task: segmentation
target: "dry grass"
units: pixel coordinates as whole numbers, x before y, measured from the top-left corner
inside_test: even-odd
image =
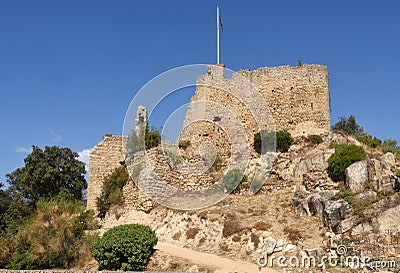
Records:
[[[175,240],[179,240],[181,236],[181,233],[179,232],[177,233],[175,233],[172,238]]]
[[[299,241],[298,240],[302,238],[302,237],[299,230],[294,228],[289,227],[285,227],[283,231],[287,236],[290,241],[294,244],[295,244]]]
[[[226,238],[236,234],[237,234],[241,235],[244,230],[237,220],[232,220],[230,219],[225,221],[223,231],[223,237]]]
[[[229,252],[230,250],[227,244],[223,243],[221,243],[219,244],[220,250],[221,250],[225,252]]]
[[[197,235],[200,230],[199,228],[191,228],[187,230],[186,233],[186,238],[189,239],[194,239],[196,235]]]
[[[260,221],[256,223],[253,227],[254,228],[257,230],[263,230],[261,231],[269,230],[272,226],[272,224],[264,222],[265,221]]]
[[[259,238],[256,234],[252,233],[251,236],[251,240],[254,244],[255,248],[259,247],[258,246],[259,240]]]

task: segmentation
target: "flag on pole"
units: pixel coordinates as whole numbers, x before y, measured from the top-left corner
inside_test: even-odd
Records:
[[[222,31],[223,33],[224,31],[224,29],[221,17],[219,14],[219,25]]]

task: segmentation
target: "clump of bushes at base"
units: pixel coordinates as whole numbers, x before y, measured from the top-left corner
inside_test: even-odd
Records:
[[[18,231],[14,238],[8,241],[7,249],[2,248],[12,255],[6,255],[3,251],[0,255],[0,259],[3,260],[5,255],[11,257],[5,268],[10,269],[19,270],[38,269],[67,268],[71,266],[84,256],[90,255],[88,243],[94,240],[89,238],[97,235],[85,235],[83,231],[85,229],[95,228],[94,216],[94,211],[84,211],[80,202],[75,200],[71,201],[63,200],[39,200],[37,203],[37,211]],[[2,238],[2,244],[5,243]]]
[[[240,183],[247,181],[247,176],[244,174],[238,169],[234,169],[229,171],[224,175],[223,180],[224,184],[227,191],[230,192],[234,191],[238,186],[239,188]]]
[[[147,127],[145,133],[145,146],[146,150],[156,147],[161,144],[161,134],[160,132],[161,130],[155,127],[152,127],[150,131]]]
[[[150,227],[138,224],[130,224],[117,226],[109,230],[100,238],[96,241],[92,248],[92,253],[99,266],[99,270],[110,270],[133,271],[145,271],[147,263],[154,251],[153,247],[157,244],[157,238],[155,233]]]
[[[254,149],[257,153],[262,154],[276,150],[280,152],[287,152],[293,142],[293,138],[291,137],[290,133],[284,130],[278,131],[277,132],[271,131],[268,132],[264,130],[262,130],[254,134]]]
[[[321,136],[317,135],[308,135],[308,139],[313,143],[315,144],[319,144],[323,142],[323,140]]]
[[[331,155],[331,156],[328,160],[328,167],[327,169],[332,180],[337,181],[345,181],[345,169],[355,162],[364,160],[366,158],[366,154],[363,148],[359,146],[353,145],[344,144],[342,145],[337,145],[335,148],[335,153]]]
[[[178,146],[180,147],[178,148],[187,149],[191,144],[190,140],[180,140]]]
[[[218,172],[218,171],[222,169],[223,165],[223,161],[221,157],[220,158],[219,154],[217,154],[214,161],[212,166],[214,167],[214,170]]]
[[[124,201],[123,198],[122,190],[129,180],[129,174],[125,165],[119,167],[104,180],[101,193],[96,199],[96,205],[98,212],[98,217],[104,218],[111,205],[122,205]]]
[[[363,133],[365,134],[358,134],[354,136],[358,141],[366,145],[371,148],[376,148],[380,146],[381,146],[382,142],[381,140],[375,137],[372,137],[372,135],[367,133]]]

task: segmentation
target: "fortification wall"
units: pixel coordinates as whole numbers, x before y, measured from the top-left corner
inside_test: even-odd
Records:
[[[123,162],[124,158],[122,151],[122,146],[123,136],[105,136],[96,146],[90,149],[90,154],[88,176],[88,191],[87,208],[96,210],[96,198],[100,195],[104,179],[114,170],[121,165],[121,162]]]
[[[294,135],[323,134],[328,133],[330,129],[330,104],[327,67],[320,65],[304,65],[293,67],[285,66],[252,70],[242,70],[233,74],[231,78],[226,78],[224,67],[220,65],[212,65],[207,68],[207,73],[197,79],[196,93],[192,98],[185,118],[183,130],[180,139],[190,140],[191,144],[184,153],[188,158],[189,163],[193,163],[201,156],[198,148],[207,141],[214,143],[218,154],[224,162],[232,156],[235,162],[240,161],[241,157],[247,157],[243,152],[253,140],[253,134],[260,129],[288,130]],[[96,198],[101,192],[102,182],[124,159],[122,152],[123,137],[117,136],[105,136],[101,142],[90,150],[88,193],[88,209],[95,209]],[[191,190],[208,186],[213,180],[210,174],[199,175],[189,172],[172,171],[161,154],[153,152],[149,158],[157,167],[157,175],[169,184],[185,190]],[[124,197],[128,205],[145,209],[151,207],[149,199],[137,190],[136,185],[131,181],[124,189]],[[147,122],[147,113],[143,107],[139,108],[136,121],[136,126]],[[146,184],[146,171],[142,171],[141,182]],[[258,156],[250,149],[250,158],[254,159]],[[206,105],[195,103],[203,100],[207,101]],[[205,117],[208,122],[201,121]],[[236,150],[235,154],[230,153]]]
[[[192,98],[184,122],[184,130],[181,135],[181,139],[190,139],[194,145],[215,139],[215,135],[204,122],[198,121],[193,124],[193,121],[206,118],[220,122],[227,117],[220,117],[217,105],[231,110],[244,129],[251,144],[253,134],[261,129],[273,127],[277,130],[287,130],[293,135],[324,134],[330,131],[330,99],[328,81],[328,70],[326,66],[318,65],[285,66],[268,68],[262,68],[255,70],[242,70],[233,74],[231,78],[226,78],[223,65],[209,65],[206,74],[198,78],[196,92]],[[203,100],[213,102],[201,110],[196,103]],[[265,106],[268,106],[269,113],[265,110]],[[266,116],[260,119],[260,113]],[[265,103],[259,102],[262,97]],[[265,123],[260,125],[260,120]]]

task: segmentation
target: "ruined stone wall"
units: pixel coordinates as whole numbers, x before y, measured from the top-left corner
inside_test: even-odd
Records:
[[[88,193],[87,208],[96,210],[96,197],[100,195],[104,179],[114,170],[120,166],[124,159],[122,151],[122,146],[123,136],[105,136],[96,146],[90,149],[89,169],[88,174]]]
[[[184,122],[184,129],[180,139],[190,139],[194,144],[212,140],[213,135],[206,125],[203,132],[198,120],[196,125],[192,126],[193,121],[206,117],[219,122],[226,117],[220,116],[216,109],[218,105],[231,110],[236,116],[251,142],[254,133],[266,127],[273,127],[277,130],[287,130],[293,135],[323,134],[330,132],[330,99],[328,81],[328,71],[326,66],[318,65],[285,66],[268,68],[262,68],[255,70],[242,70],[233,74],[231,78],[225,78],[223,65],[209,65],[206,74],[198,78],[196,92],[192,98]],[[269,114],[261,120],[267,120],[267,124],[261,124],[256,120],[260,114],[266,112],[265,107],[269,109]],[[203,100],[214,102],[214,105],[210,105],[202,109],[195,103]],[[260,102],[260,98],[264,100],[264,104]]]
[[[231,78],[225,78],[224,74],[225,70],[222,65],[212,65],[207,68],[207,73],[197,79],[196,92],[189,105],[180,139],[190,140],[191,145],[183,153],[191,164],[203,156],[199,154],[201,144],[208,141],[215,144],[216,152],[225,162],[232,156],[234,162],[239,162],[242,157],[257,158],[255,152],[250,148],[250,155],[244,154],[246,146],[253,141],[253,134],[261,129],[289,130],[293,135],[324,134],[330,131],[330,104],[327,67],[320,65],[285,66],[252,70],[242,70],[233,74]],[[122,146],[123,137],[112,137],[106,136],[99,144],[92,148],[90,154],[88,192],[88,209],[95,209],[96,197],[100,195],[103,180],[123,161]],[[157,166],[156,170],[157,176],[180,189],[191,190],[206,187],[213,182],[213,177],[208,173],[196,175],[191,172],[182,172],[179,168],[175,171],[166,162],[164,156],[155,150],[149,153],[152,164]],[[130,182],[124,189],[124,197],[128,206],[141,207],[148,207],[148,198],[138,191],[134,183]],[[147,123],[147,113],[143,107],[139,107],[136,122],[136,127],[141,124]],[[202,100],[210,102],[205,105],[195,103]],[[208,122],[201,121],[204,117]]]

